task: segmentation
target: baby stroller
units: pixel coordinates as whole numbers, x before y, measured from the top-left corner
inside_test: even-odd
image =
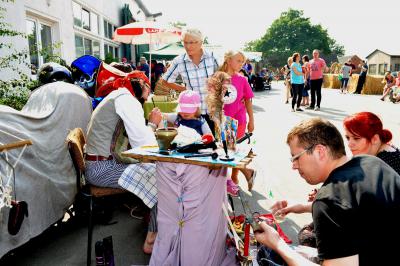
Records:
[[[272,76],[269,75],[265,77],[264,86],[264,90],[271,90]]]
[[[258,74],[256,74],[256,75],[252,77],[251,83],[254,91],[260,91],[264,90],[264,78],[262,77]]]

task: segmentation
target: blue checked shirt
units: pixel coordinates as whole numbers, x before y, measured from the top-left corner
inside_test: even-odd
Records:
[[[185,84],[186,88],[199,92],[201,99],[201,113],[206,115],[207,111],[206,98],[207,93],[206,84],[207,78],[211,77],[218,68],[218,64],[216,59],[212,53],[202,50],[204,51],[198,66],[194,64],[187,54],[187,53],[177,56],[172,62],[172,63],[168,69],[164,74],[162,78],[166,81],[170,83],[174,83],[179,75],[181,76]]]

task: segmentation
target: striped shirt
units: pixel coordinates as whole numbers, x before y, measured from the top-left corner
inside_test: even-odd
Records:
[[[164,74],[162,78],[166,81],[170,83],[174,83],[179,75],[181,76],[185,84],[186,88],[199,92],[201,99],[201,113],[206,115],[207,111],[206,99],[207,91],[205,87],[207,78],[211,77],[218,68],[218,64],[216,59],[212,53],[204,51],[200,61],[199,65],[194,64],[190,58],[186,53],[182,55],[177,56],[172,62],[169,68]]]

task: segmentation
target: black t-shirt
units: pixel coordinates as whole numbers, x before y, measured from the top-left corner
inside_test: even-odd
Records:
[[[383,151],[377,154],[376,156],[381,159],[385,162],[390,166],[400,175],[400,151],[398,148],[392,147],[396,150],[394,151]]]
[[[341,258],[358,254],[360,265],[393,265],[398,263],[397,245],[392,245],[393,241],[397,242],[400,237],[400,176],[392,168],[376,157],[363,155],[355,157],[343,165],[333,170],[319,191],[313,204],[312,210],[319,256],[323,259]]]
[[[363,67],[365,70],[366,71],[361,70],[360,75],[361,76],[366,76],[367,74],[368,69],[368,65],[366,64],[364,64]]]

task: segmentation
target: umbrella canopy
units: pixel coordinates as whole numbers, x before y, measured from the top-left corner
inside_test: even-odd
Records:
[[[181,29],[173,27],[166,26],[152,21],[143,21],[141,22],[136,22],[125,25],[116,29],[114,33],[113,40],[124,43],[139,44],[150,44],[150,62],[151,60],[151,44],[158,43],[165,43],[165,44],[178,42],[182,33]],[[150,66],[149,78],[151,83],[151,68]]]
[[[144,21],[140,22],[136,22],[125,25],[116,29],[112,40],[124,43],[137,44],[143,44],[164,43],[166,44],[180,41],[181,29],[173,27],[166,26],[152,21]]]
[[[165,60],[171,60],[175,58],[177,56],[181,54],[185,53],[185,51],[183,45],[179,43],[171,43],[173,44],[169,44],[157,50],[151,52],[153,60],[154,59]],[[147,58],[150,53],[150,52],[144,52]]]

